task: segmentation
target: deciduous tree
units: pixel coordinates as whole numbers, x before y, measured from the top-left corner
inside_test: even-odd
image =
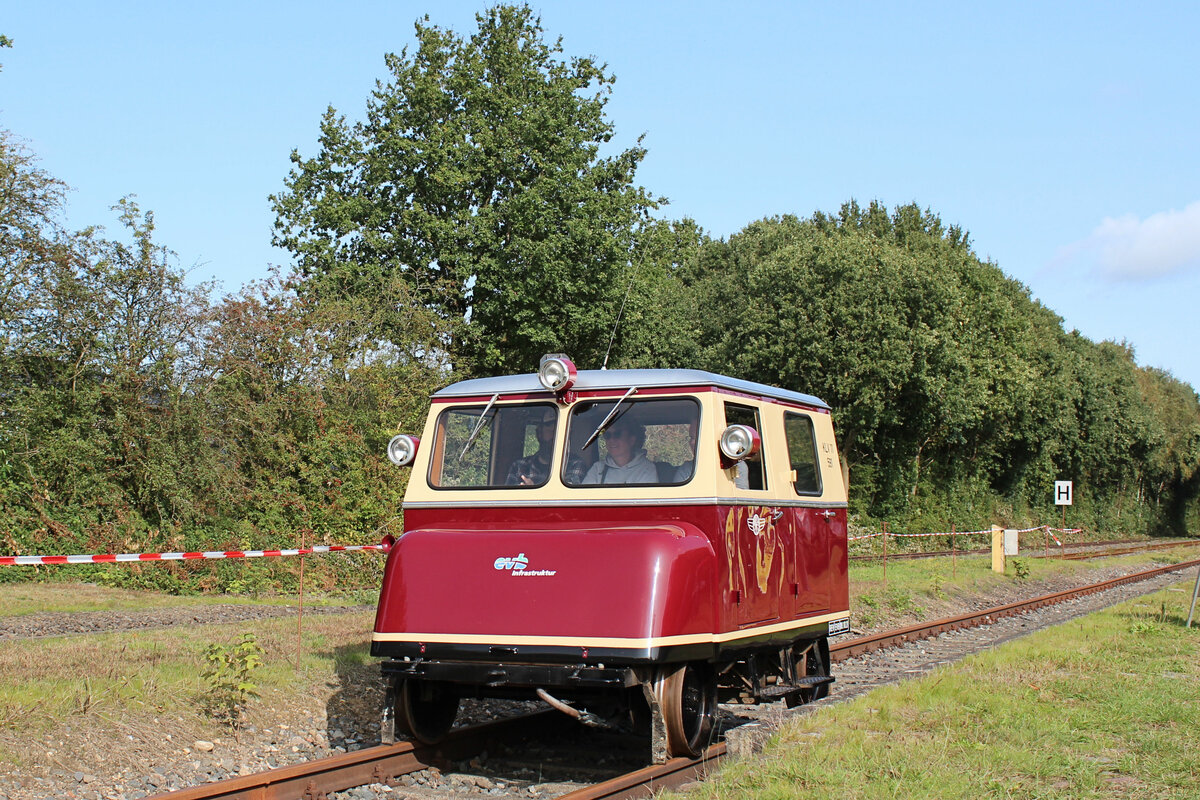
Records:
[[[500,5],[477,16],[478,30],[467,39],[424,20],[416,24],[417,49],[386,56],[388,79],[379,82],[367,104],[365,119],[351,124],[330,107],[322,120],[319,153],[308,159],[295,152],[284,190],[272,198],[277,215],[275,242],[291,251],[305,280],[300,290],[319,298],[374,297],[395,278],[403,278],[418,301],[454,324],[445,345],[457,367],[484,372],[532,369],[543,352],[563,349],[587,364],[598,364],[621,299],[635,224],[655,202],[633,180],[645,150],[639,145],[608,156],[601,153],[615,132],[604,111],[614,78],[592,58],[563,56],[561,42],[547,43],[540,23],[528,6]]]

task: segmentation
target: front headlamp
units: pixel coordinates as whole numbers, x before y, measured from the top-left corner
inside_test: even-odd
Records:
[[[397,466],[409,466],[415,458],[419,444],[419,438],[409,435],[401,434],[392,438],[387,447],[387,457]]]

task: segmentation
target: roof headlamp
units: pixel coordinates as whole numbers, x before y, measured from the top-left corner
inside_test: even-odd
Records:
[[[560,354],[549,354],[542,357],[539,364],[538,377],[541,384],[547,389],[556,393],[566,392],[575,382],[577,375],[576,367],[566,355]]]

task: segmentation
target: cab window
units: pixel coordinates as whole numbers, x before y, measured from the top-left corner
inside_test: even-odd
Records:
[[[557,428],[558,410],[554,404],[535,403],[520,405],[494,405],[489,409],[485,404],[448,408],[439,415],[429,476],[429,485],[435,489],[494,488],[534,488],[545,484],[549,478]]]
[[[691,480],[694,474],[696,446],[700,420],[700,405],[693,398],[654,400],[583,400],[574,404],[568,424],[567,456],[564,460],[562,480],[567,486],[582,487],[620,484],[629,485],[681,485]]]
[[[813,424],[809,416],[788,412],[784,415],[785,433],[795,492],[799,495],[817,495],[821,493],[820,475],[818,467],[818,459]]]
[[[753,428],[763,440],[759,454],[751,458],[737,463],[734,481],[738,489],[765,490],[767,485],[764,467],[766,444],[758,408],[726,402],[724,406],[726,425],[742,424]]]

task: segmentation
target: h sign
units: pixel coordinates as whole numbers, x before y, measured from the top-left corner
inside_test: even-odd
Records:
[[[1072,505],[1073,485],[1073,481],[1055,481],[1055,505],[1068,506]]]

